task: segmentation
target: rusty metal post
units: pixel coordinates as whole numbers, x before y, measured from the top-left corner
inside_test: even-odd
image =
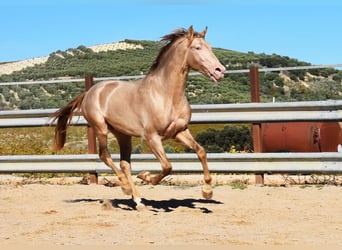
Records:
[[[87,132],[88,134],[88,153],[91,154],[95,154],[97,153],[96,146],[96,138],[95,133],[92,127],[88,126]],[[86,76],[85,79],[85,90],[88,91],[93,85],[94,81],[92,76]],[[98,183],[98,176],[96,172],[95,174],[91,174],[89,178],[90,183]]]
[[[259,72],[257,67],[251,67],[249,73],[250,80],[251,86],[251,101],[254,102],[260,102],[259,83],[259,78],[258,76]],[[253,124],[252,125],[252,132],[253,144],[254,152],[258,152],[259,153],[263,152],[262,141],[262,131],[261,123],[255,123]],[[263,185],[264,183],[264,174],[257,174],[255,177],[255,183],[258,185]]]

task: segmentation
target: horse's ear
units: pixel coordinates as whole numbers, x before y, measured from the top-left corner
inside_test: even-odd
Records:
[[[195,33],[192,24],[188,29],[188,37],[190,41],[192,41],[194,36],[194,32]]]
[[[208,27],[206,26],[204,30],[201,32],[201,36],[204,38],[205,38],[207,31]]]

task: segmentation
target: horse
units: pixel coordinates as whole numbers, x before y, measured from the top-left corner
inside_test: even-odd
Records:
[[[192,25],[187,29],[182,28],[175,30],[171,33],[162,37],[161,41],[165,44],[161,49],[150,69],[144,78],[133,81],[119,81],[109,80],[100,82],[91,87],[88,91],[84,92],[64,107],[55,112],[51,117],[53,122],[56,122],[54,146],[55,150],[60,150],[64,146],[66,139],[66,130],[75,112],[81,112],[88,123],[93,129],[98,140],[99,148],[99,158],[116,173],[122,190],[126,195],[131,195],[137,210],[144,207],[141,197],[132,180],[131,169],[132,137],[141,137],[147,144],[161,165],[161,172],[153,175],[149,171],[142,172],[137,176],[145,182],[155,185],[172,172],[172,166],[168,159],[163,147],[162,141],[166,139],[173,139],[196,152],[203,168],[204,180],[204,185],[202,189],[203,198],[211,199],[213,194],[211,184],[212,178],[208,168],[206,152],[204,148],[195,141],[188,128],[191,116],[191,109],[185,94],[186,80],[190,69],[195,70],[208,77],[215,83],[223,79],[225,68],[219,61],[212,51],[211,47],[205,40],[207,27],[201,32],[195,32]],[[116,137],[120,151],[120,170],[113,162],[107,146],[107,136],[110,131]]]

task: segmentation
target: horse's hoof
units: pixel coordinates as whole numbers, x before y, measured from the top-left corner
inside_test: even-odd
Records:
[[[211,199],[213,195],[213,191],[211,185],[207,184],[205,184],[202,189],[202,196],[206,199]]]
[[[134,198],[134,203],[135,201],[136,205],[135,209],[138,211],[142,211],[146,208],[144,204],[142,203],[140,198],[136,198],[135,200]]]
[[[140,212],[141,211],[145,210],[145,208],[146,208],[144,204],[141,203],[136,205],[136,210]]]
[[[148,183],[152,182],[151,181],[151,173],[148,171],[143,171],[139,173],[137,177],[138,178]]]

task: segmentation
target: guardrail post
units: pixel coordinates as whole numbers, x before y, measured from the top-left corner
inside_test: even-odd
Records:
[[[87,132],[88,134],[88,153],[91,154],[95,154],[97,153],[96,146],[96,138],[95,133],[92,127],[88,126]],[[93,85],[94,81],[92,76],[86,76],[85,79],[85,90],[88,91]],[[98,175],[97,173],[94,173],[90,174],[90,183],[98,183]]]
[[[251,101],[254,102],[260,102],[259,83],[259,79],[258,77],[259,71],[257,67],[251,67],[249,73],[250,80],[251,86]],[[254,152],[259,153],[263,152],[262,143],[262,130],[261,123],[253,123],[252,126],[252,130],[253,146]],[[264,174],[256,174],[255,177],[255,183],[258,185],[263,185],[264,183]]]

